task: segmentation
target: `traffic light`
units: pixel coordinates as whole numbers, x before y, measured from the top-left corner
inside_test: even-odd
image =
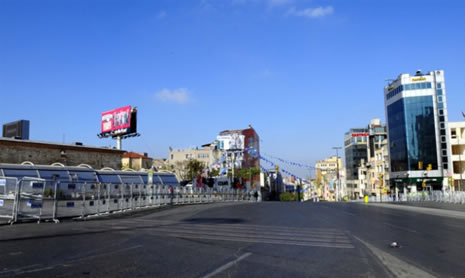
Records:
[[[418,169],[421,170],[423,169],[423,161],[418,161]]]

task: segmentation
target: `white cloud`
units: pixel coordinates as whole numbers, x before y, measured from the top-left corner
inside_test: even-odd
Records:
[[[329,15],[333,14],[334,10],[335,9],[331,6],[326,6],[328,7],[307,8],[307,9],[298,10],[294,7],[290,8],[287,13],[287,15],[296,16],[306,17],[311,18],[320,18]]]
[[[155,94],[155,98],[160,101],[167,102],[172,102],[180,104],[185,104],[192,101],[191,95],[190,91],[186,88],[180,88],[171,90],[169,89],[164,88]]]
[[[167,15],[167,13],[166,12],[162,10],[163,11],[158,12],[157,16],[155,16],[159,19],[162,19],[166,17]]]

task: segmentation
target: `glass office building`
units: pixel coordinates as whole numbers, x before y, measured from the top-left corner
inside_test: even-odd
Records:
[[[386,114],[388,129],[389,152],[391,165],[390,169],[391,187],[396,190],[414,191],[427,189],[440,190],[448,186],[446,177],[450,169],[450,153],[447,132],[447,111],[443,70],[437,70],[425,74],[419,71],[413,76],[406,74],[402,74],[384,89]]]

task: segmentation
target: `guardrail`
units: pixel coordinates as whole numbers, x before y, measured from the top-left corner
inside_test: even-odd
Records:
[[[121,184],[107,183],[90,183],[84,182],[76,183],[55,181],[52,185],[49,181],[36,178],[25,178],[21,179],[0,177],[0,217],[11,223],[24,220],[48,220],[59,222],[59,218],[66,218],[70,217],[85,218],[91,216],[119,212],[131,211],[137,209],[170,205],[239,201],[254,201],[253,193],[242,189],[223,188],[218,189],[210,188],[191,188],[154,184],[125,183]]]
[[[399,194],[398,197],[383,195],[381,199],[380,196],[368,196],[368,202],[415,202],[430,201],[448,203],[461,204],[465,204],[465,192],[461,191],[422,191],[424,192],[419,192],[403,194]],[[358,200],[353,200],[353,202],[364,202],[364,199],[356,199]]]

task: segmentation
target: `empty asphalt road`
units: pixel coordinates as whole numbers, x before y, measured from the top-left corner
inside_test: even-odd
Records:
[[[65,221],[61,223],[21,224],[10,226],[0,226],[0,277],[18,276],[23,277],[361,277],[464,277],[465,268],[465,212],[433,211],[403,206],[375,206],[351,203],[281,203],[277,202],[247,203],[231,203],[182,206],[90,221]],[[390,248],[392,241],[398,242],[399,248]]]

